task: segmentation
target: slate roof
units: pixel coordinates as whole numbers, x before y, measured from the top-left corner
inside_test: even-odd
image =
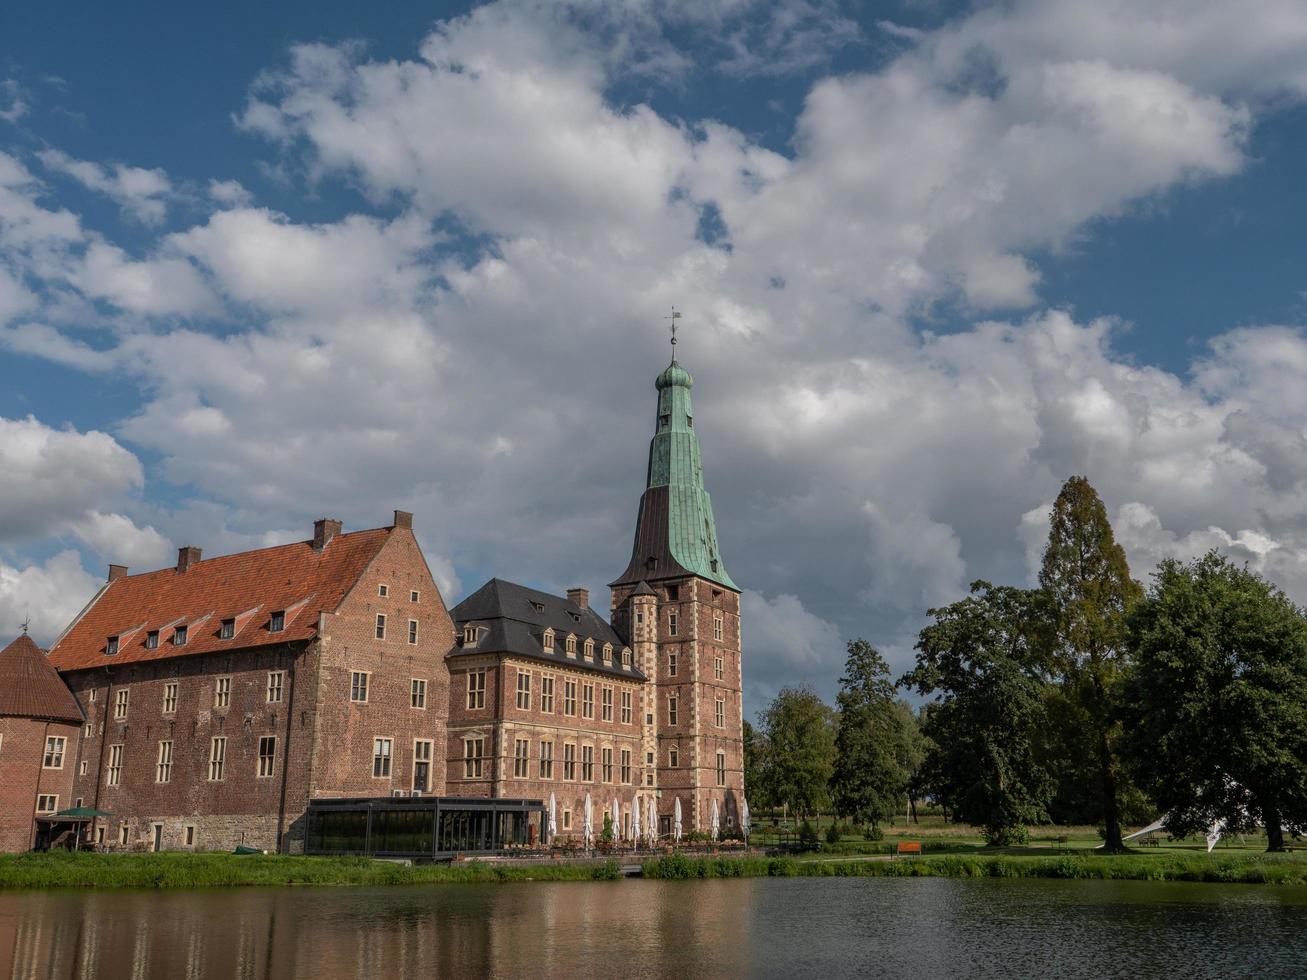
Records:
[[[338,534],[319,552],[309,540],[202,560],[180,573],[175,567],[119,578],[106,584],[50,651],[50,663],[61,671],[220,652],[312,639],[315,635],[319,612],[333,612],[384,544],[392,527]],[[271,613],[285,611],[285,629],[274,633],[269,630]],[[176,626],[188,625],[187,643],[178,647],[171,642]],[[236,618],[234,637],[220,639],[221,620]],[[157,648],[146,649],[146,636],[153,630],[161,631]],[[118,636],[119,653],[107,655],[107,640]]]
[[[0,653],[0,716],[12,716],[44,720],[63,721],[80,724],[84,716],[74,697],[44,653],[27,634],[19,636]]]
[[[449,657],[490,653],[508,653],[540,661],[644,681],[644,674],[635,667],[623,668],[620,651],[627,646],[611,625],[590,607],[582,607],[569,599],[494,578],[450,610],[459,644],[450,652]],[[460,645],[464,626],[470,623],[481,628],[477,643],[472,646]],[[551,653],[543,647],[543,632],[550,627],[555,631],[555,648]],[[566,655],[565,639],[569,633],[577,636],[577,652],[575,656]],[[594,662],[584,660],[584,640],[592,638],[595,644]],[[605,665],[601,658],[605,642],[613,646],[613,665]]]

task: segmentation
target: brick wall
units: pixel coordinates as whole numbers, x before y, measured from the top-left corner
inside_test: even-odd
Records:
[[[72,807],[72,776],[75,766],[78,726],[14,717],[0,717],[0,851],[27,851],[34,842],[34,820],[38,795],[56,795],[56,810]],[[66,738],[62,767],[55,769],[43,769],[44,754],[48,735]]]

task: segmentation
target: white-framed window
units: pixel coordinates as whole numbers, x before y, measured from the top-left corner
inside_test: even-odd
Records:
[[[43,761],[43,769],[62,769],[65,756],[66,738],[59,736],[47,736]]]
[[[94,731],[92,723],[88,723],[84,726],[83,733],[83,738],[89,738],[93,737]],[[0,739],[2,739],[2,735],[0,735]]]
[[[231,681],[231,677],[220,677],[215,679],[215,693],[214,704],[215,708],[225,708],[230,706]]]
[[[723,614],[719,611],[714,613],[713,622],[713,637],[716,642],[722,642],[723,638],[724,627]]]
[[[541,740],[540,745],[539,776],[543,779],[553,779],[553,742],[548,740]]]
[[[563,779],[569,781],[575,780],[576,776],[576,745],[573,743],[565,743],[563,747]]]
[[[485,707],[486,680],[486,670],[472,670],[467,673],[467,706],[469,710],[481,709]]]
[[[678,668],[678,655],[676,651],[669,651],[667,657],[667,672],[668,676],[677,676]]]
[[[284,672],[279,670],[268,672],[267,693],[266,697],[268,703],[278,703],[282,702],[284,679]]]
[[[466,738],[464,742],[464,772],[465,778],[482,778],[483,762],[485,739],[481,738]]]
[[[88,764],[87,760],[82,760],[79,764],[79,776],[86,776],[88,771]]]
[[[378,589],[378,597],[388,597],[388,584],[379,584]]]
[[[668,763],[669,767],[674,768],[678,767],[679,763],[679,750],[677,746],[673,745],[668,749]]]
[[[386,636],[386,614],[382,613],[376,614],[375,631],[375,638],[379,640],[385,640]]]
[[[415,678],[411,680],[411,708],[425,710],[426,708],[426,698],[427,682],[425,679]]]
[[[393,742],[391,738],[377,737],[374,740],[373,769],[372,774],[374,778],[389,778],[391,774],[391,767]]]
[[[632,724],[633,719],[632,692],[628,691],[623,691],[621,697],[621,723],[627,725]]]
[[[582,684],[582,717],[586,719],[594,719],[594,684]]]
[[[516,707],[520,710],[529,710],[531,706],[531,676],[529,672],[518,670],[516,677]]]
[[[577,652],[577,639],[575,635],[569,635],[566,637],[565,644],[565,651],[568,656],[575,657]]]
[[[674,726],[678,724],[678,696],[675,694],[668,694],[668,724]]]
[[[416,645],[418,641],[418,632],[419,626],[418,621],[411,618],[408,622],[408,645]]]
[[[433,740],[417,739],[414,743],[413,782],[412,787],[413,793],[423,793],[430,791],[431,779],[431,768],[433,749]]]
[[[613,661],[613,648],[611,644],[605,643],[605,644],[602,650],[602,662],[606,665],[611,666]]]
[[[678,613],[674,610],[670,610],[668,616],[668,636],[678,636]]]
[[[552,628],[548,628],[543,631],[542,641],[543,649],[547,652],[553,652],[555,648],[555,633]]]
[[[613,718],[613,708],[614,692],[612,687],[604,686],[601,691],[601,720],[607,722],[612,722]]]
[[[628,647],[624,647],[622,651],[622,666],[629,669],[632,665],[632,650]]]
[[[420,594],[418,590],[411,590],[409,599],[411,603],[415,603],[419,602]]]
[[[220,781],[224,779],[225,765],[225,752],[227,739],[223,737],[213,737],[211,741],[211,749],[208,767],[208,780],[213,781]]]
[[[280,632],[285,630],[285,610],[279,610],[271,613],[269,624],[269,632]]]
[[[42,794],[37,797],[36,811],[41,814],[52,814],[56,812],[58,808],[58,795]]]
[[[613,782],[613,749],[610,747],[603,747],[601,751],[601,772],[602,782],[609,783]]]
[[[575,716],[577,712],[577,681],[564,678],[564,687],[563,710],[564,716]]]
[[[128,716],[129,696],[130,692],[128,689],[120,689],[116,694],[114,716],[116,720],[125,720]]]
[[[514,763],[514,778],[527,778],[529,774],[529,740],[519,738],[515,740]]]
[[[622,749],[620,756],[620,781],[624,784],[630,784],[632,781],[632,768],[631,764],[632,754],[630,749]]]
[[[156,767],[156,783],[170,783],[173,754],[173,740],[161,740],[158,744],[158,751]]]
[[[478,628],[474,625],[469,624],[464,626],[463,631],[463,646],[475,646],[478,639]]]
[[[268,778],[274,775],[275,770],[277,737],[273,736],[260,736],[258,746],[257,778]]]
[[[721,728],[725,727],[725,701],[722,697],[715,700],[715,713],[714,718],[715,722],[715,726]]]
[[[594,749],[592,745],[582,745],[582,752],[581,779],[585,782],[594,782]]]
[[[594,651],[595,645],[593,639],[587,638],[584,642],[583,652],[584,658],[587,662],[593,662],[594,658]]]
[[[722,680],[724,676],[724,663],[722,655],[717,655],[714,660],[714,676],[716,680]]]
[[[553,713],[554,709],[554,701],[555,679],[552,675],[541,675],[540,682],[540,710],[545,713]]]
[[[162,710],[164,714],[168,714],[175,713],[177,704],[178,687],[178,683],[174,681],[165,682],[163,695]]]
[[[368,702],[369,672],[351,671],[350,701],[356,703],[364,703]]]
[[[726,783],[726,757],[724,752],[718,751],[716,754],[716,781],[718,786],[724,786]]]

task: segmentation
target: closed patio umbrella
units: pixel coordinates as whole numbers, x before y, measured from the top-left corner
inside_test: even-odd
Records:
[[[682,809],[679,796],[675,801],[673,819],[673,834],[675,843],[679,843],[682,831]]]
[[[716,840],[719,834],[719,813],[717,800],[713,799],[710,814],[710,831],[713,839]]]
[[[552,843],[553,839],[557,834],[556,809],[556,795],[551,791],[549,802],[548,823],[547,834],[548,832],[548,842]]]
[[[751,827],[749,806],[746,799],[742,803],[741,824],[741,829],[746,841],[750,832]]]
[[[631,840],[638,845],[641,838],[641,827],[640,804],[638,798],[634,798],[632,803]]]
[[[655,799],[652,796],[647,799],[647,833],[651,844],[656,843],[658,838],[657,811],[657,807]]]
[[[587,849],[591,846],[593,837],[592,804],[590,793],[587,791],[584,802],[584,817],[583,828],[584,842]]]
[[[618,799],[614,796],[612,808],[613,835],[615,840],[622,840],[621,815],[621,808]]]

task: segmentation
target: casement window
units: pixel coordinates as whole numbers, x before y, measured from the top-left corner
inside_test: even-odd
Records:
[[[594,684],[582,684],[582,718],[594,720]]]
[[[529,740],[525,739],[515,739],[514,766],[513,773],[515,778],[527,778],[529,774]]]
[[[593,746],[587,745],[582,745],[582,752],[581,779],[585,782],[592,782],[594,779],[594,750]]]
[[[725,727],[725,700],[719,697],[715,702],[715,714],[714,718],[716,727],[722,728]]]
[[[565,743],[563,747],[563,779],[568,781],[575,780],[576,776],[576,745],[573,743]]]
[[[577,682],[573,680],[564,679],[564,697],[563,712],[565,716],[575,716],[577,712]]]
[[[632,724],[633,717],[632,698],[632,692],[623,690],[621,698],[621,723],[627,725]]]
[[[584,659],[589,662],[593,662],[594,658],[594,640],[587,638],[584,644]]]
[[[654,766],[654,753],[650,751],[646,751],[646,765],[650,767]]]
[[[601,720],[607,722],[612,722],[613,718],[613,698],[614,692],[612,687],[604,687],[601,691]]]
[[[565,642],[565,650],[567,655],[574,658],[577,652],[577,638],[573,635],[567,635]]]
[[[531,676],[529,672],[518,671],[516,678],[516,705],[519,710],[529,710],[531,706]]]
[[[562,829],[567,830],[571,830],[572,818],[572,813],[570,809],[565,809],[562,814]]]
[[[186,645],[188,638],[188,626],[183,625],[175,627],[174,631],[172,641],[175,646],[179,646]]]
[[[412,789],[414,793],[428,792],[430,788],[430,775],[433,750],[433,741],[420,739],[414,741],[414,760]]]
[[[389,778],[391,774],[392,749],[393,743],[391,738],[374,738],[373,768],[372,772],[373,778]]]
[[[678,696],[674,694],[668,695],[668,724],[674,726],[678,724]]]
[[[159,644],[159,637],[160,635],[158,630],[147,631],[144,647],[147,649],[157,649]]]
[[[166,682],[164,688],[162,710],[165,714],[175,713],[177,704],[178,686],[177,682]]]
[[[623,648],[622,653],[622,666],[629,669],[632,665],[632,651],[628,648]]]
[[[486,670],[474,670],[467,673],[467,707],[472,710],[485,708],[486,678]]]
[[[366,703],[368,700],[369,672],[352,671],[351,674],[350,701],[356,703]]]
[[[483,770],[484,738],[464,739],[464,772],[465,778],[481,778]]]
[[[545,630],[542,637],[542,641],[543,649],[547,652],[553,652],[555,648],[555,633],[551,628]]]
[[[425,679],[415,679],[411,679],[411,707],[415,709],[426,709],[426,693],[427,683]]]
[[[283,695],[284,671],[270,671],[268,675],[266,699],[268,703],[281,703]]]
[[[42,794],[37,797],[36,811],[41,814],[52,814],[56,812],[58,808],[58,799],[57,795]]]
[[[418,631],[419,625],[417,620],[410,619],[408,622],[408,645],[416,645],[418,641]]]
[[[121,689],[116,694],[114,717],[117,720],[123,720],[128,717],[129,693],[131,692],[127,689]]]
[[[386,614],[379,613],[376,615],[375,632],[375,638],[383,641],[386,637]]]
[[[554,690],[555,680],[552,675],[542,675],[540,679],[540,710],[545,713],[553,713],[554,709]]]
[[[726,782],[726,758],[724,752],[720,751],[716,753],[716,781],[718,786],[725,786]]]
[[[114,786],[120,785],[123,754],[123,744],[110,745],[109,762],[107,769],[107,785]]]
[[[677,612],[673,610],[668,613],[668,636],[678,636],[678,619]]]
[[[107,638],[105,654],[110,656],[115,655],[119,652],[119,637],[115,635]]]
[[[632,781],[631,775],[632,771],[631,762],[632,754],[629,749],[622,749],[621,754],[620,779],[623,784],[630,784]]]
[[[668,676],[677,676],[678,668],[678,655],[676,651],[669,651],[667,657],[667,672]]]
[[[611,644],[605,644],[602,653],[602,660],[605,665],[611,666],[613,661],[613,649]]]
[[[275,770],[276,748],[277,740],[275,736],[260,736],[258,746],[257,778],[264,778],[273,777]]]
[[[378,589],[378,597],[388,597],[388,584],[379,584]]]
[[[271,612],[269,627],[269,632],[282,632],[285,628],[285,610]]]
[[[644,614],[643,609],[639,609],[636,613],[636,621],[637,625],[644,625]]]
[[[410,590],[410,602],[415,603],[419,602],[420,596],[419,591],[415,590]]]
[[[724,629],[723,616],[721,612],[715,612],[713,620],[713,637],[716,642],[722,642]]]
[[[235,618],[230,618],[221,620],[219,639],[230,639],[234,637],[235,629]]]
[[[679,764],[679,751],[677,746],[670,746],[668,753],[668,766],[671,768],[676,768]]]
[[[214,737],[211,741],[211,749],[208,768],[208,780],[213,781],[220,781],[224,778],[226,741],[226,737]]]
[[[161,740],[158,744],[158,751],[156,767],[156,783],[170,783],[173,755],[173,742],[169,740]]]
[[[601,750],[601,767],[602,781],[610,784],[613,780],[613,749],[610,747],[606,747]]]
[[[47,736],[43,761],[43,769],[62,769],[65,754],[66,738],[57,736]]]
[[[723,657],[719,655],[714,658],[714,676],[716,680],[722,680],[724,676],[724,666]]]
[[[543,779],[553,779],[553,741],[541,740],[540,745],[539,776]]]
[[[224,708],[229,707],[230,703],[231,681],[231,677],[218,677],[215,682],[215,693],[214,704],[215,708]]]

